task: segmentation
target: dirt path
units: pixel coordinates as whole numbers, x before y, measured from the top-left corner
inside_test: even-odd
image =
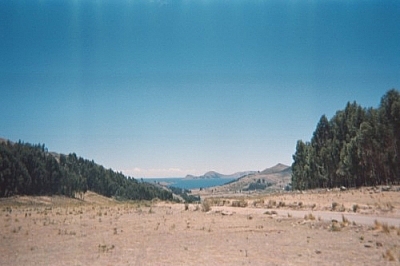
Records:
[[[400,226],[400,217],[389,217],[374,215],[365,215],[357,213],[322,211],[314,211],[296,210],[278,209],[274,209],[246,208],[242,208],[223,206],[214,206],[211,211],[218,212],[249,214],[262,214],[268,211],[277,213],[278,216],[286,217],[290,216],[296,218],[302,218],[307,215],[311,213],[315,218],[325,221],[330,221],[334,220],[341,221],[343,216],[348,220],[357,224],[370,225],[370,226],[374,225],[375,221],[379,221],[380,223],[384,223],[390,226]]]

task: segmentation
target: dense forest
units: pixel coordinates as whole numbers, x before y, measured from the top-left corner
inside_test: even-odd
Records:
[[[114,197],[118,199],[147,200],[158,198],[164,200],[168,200],[172,199],[172,193],[155,185],[143,182],[139,182],[135,179],[114,171],[110,169],[106,169],[92,161],[87,160],[80,157],[73,153],[68,155],[49,153],[45,146],[40,144],[36,145],[21,142],[15,143],[8,141],[0,141],[0,197],[6,197],[14,195],[64,195],[70,197],[81,195],[88,190],[90,190],[108,197]]]
[[[363,108],[355,102],[347,104],[344,110],[338,111],[329,121],[325,115],[320,118],[310,142],[298,141],[293,159],[292,170],[292,189],[328,188],[344,186],[351,187],[400,184],[400,93],[393,88],[383,96],[378,108]]]

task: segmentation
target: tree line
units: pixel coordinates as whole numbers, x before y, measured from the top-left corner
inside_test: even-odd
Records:
[[[400,184],[400,95],[399,91],[392,89],[383,96],[378,108],[363,108],[355,102],[348,102],[344,110],[338,111],[329,121],[325,115],[320,118],[310,142],[298,141],[293,159],[292,170],[292,189],[328,188],[344,186],[351,187]]]
[[[9,141],[4,141],[0,143],[0,197],[8,197],[14,195],[64,195],[70,197],[74,197],[78,194],[82,194],[89,190],[108,197],[116,197],[117,199],[142,200],[149,200],[154,198],[158,198],[162,200],[172,200],[172,193],[164,189],[149,183],[140,182],[131,177],[127,177],[120,172],[116,172],[111,169],[106,169],[102,166],[97,164],[92,160],[83,159],[74,153],[68,155],[49,153],[44,144],[33,145],[19,141],[18,143],[13,143]]]

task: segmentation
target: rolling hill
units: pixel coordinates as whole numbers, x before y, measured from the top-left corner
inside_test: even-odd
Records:
[[[209,179],[220,178],[233,179],[231,178],[237,179],[247,175],[256,173],[256,171],[250,171],[238,172],[233,174],[227,175],[221,174],[217,172],[213,171],[210,171],[201,176],[188,175],[184,178],[189,179]]]
[[[266,169],[260,172],[252,172],[237,179],[224,185],[216,187],[209,188],[216,192],[232,192],[255,191],[274,191],[278,190],[289,189],[289,185],[291,181],[291,177],[292,173],[291,167],[283,164],[278,164],[274,166]]]

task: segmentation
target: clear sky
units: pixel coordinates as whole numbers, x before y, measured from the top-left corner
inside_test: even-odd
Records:
[[[393,88],[400,89],[400,1],[324,1],[210,0],[106,0],[0,1],[0,136],[12,140],[46,144],[49,150],[64,153],[73,153],[134,177],[177,177],[214,170],[226,174],[247,170],[261,170],[279,163],[291,165],[297,139],[309,140],[321,115],[325,113],[329,119],[349,101],[355,101],[366,107],[377,107],[383,93]]]

